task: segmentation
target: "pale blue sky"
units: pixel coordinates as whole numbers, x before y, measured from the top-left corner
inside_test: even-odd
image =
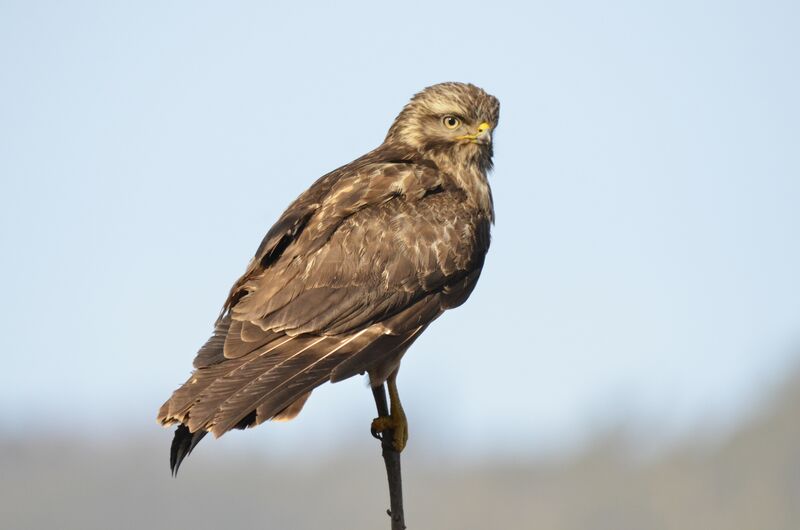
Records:
[[[453,80],[475,82],[501,99],[493,184],[497,214],[493,243],[481,281],[469,303],[439,320],[408,353],[399,379],[411,421],[412,447],[435,447],[455,433],[467,451],[548,449],[576,443],[586,431],[627,418],[648,430],[673,435],[700,425],[726,425],[747,413],[800,357],[800,39],[798,2],[468,2],[279,6],[261,2],[4,2],[0,3],[0,233],[2,282],[0,432],[77,427],[91,436],[123,431],[170,439],[153,421],[158,406],[188,374],[196,348],[208,337],[221,302],[273,221],[293,198],[319,176],[378,145],[395,115],[413,93],[435,82]],[[229,442],[304,449],[322,433],[335,445],[365,434],[374,406],[362,380],[354,380],[317,391],[297,423],[265,427]]]

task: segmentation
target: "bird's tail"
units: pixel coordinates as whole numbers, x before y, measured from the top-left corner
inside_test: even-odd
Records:
[[[194,448],[208,432],[204,430],[200,430],[192,433],[187,426],[181,423],[176,429],[172,443],[170,453],[170,466],[173,476],[177,475],[178,470],[183,460],[191,453]]]
[[[311,391],[326,381],[337,381],[368,370],[386,357],[400,356],[422,327],[403,335],[386,335],[382,327],[375,326],[344,336],[324,336],[302,335],[294,337],[284,336],[237,358],[227,358],[223,361],[197,369],[183,386],[174,392],[172,396],[160,409],[157,420],[163,425],[178,424],[170,450],[170,464],[174,476],[182,462],[209,431],[217,437],[230,430],[252,427],[270,419],[285,420],[297,416]]]

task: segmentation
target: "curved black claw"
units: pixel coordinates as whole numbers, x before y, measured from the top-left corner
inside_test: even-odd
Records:
[[[376,428],[376,421],[380,418],[376,418],[373,421],[370,426],[370,430],[371,434],[374,438],[378,440],[383,441],[383,431]]]

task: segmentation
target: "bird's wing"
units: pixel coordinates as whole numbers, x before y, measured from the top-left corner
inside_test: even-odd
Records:
[[[292,335],[307,334],[337,335],[359,329],[366,325],[384,320],[480,267],[488,242],[488,227],[481,231],[474,219],[467,219],[460,192],[443,188],[446,184],[439,173],[413,164],[377,164],[337,182],[294,239],[272,265],[252,272],[233,295],[235,302],[230,309],[233,320],[248,322],[264,330]]]
[[[367,164],[330,182],[326,192],[286,212],[265,240],[245,275],[235,285],[214,335],[200,351],[194,364],[199,368],[162,408],[160,418],[163,423],[182,422],[192,431],[209,430],[217,436],[234,427],[253,425],[276,415],[328,379],[338,380],[370,368],[383,358],[403,351],[434,318],[447,308],[462,303],[476,282],[488,243],[488,221],[482,223],[466,217],[462,194],[448,188],[439,173],[415,164]]]

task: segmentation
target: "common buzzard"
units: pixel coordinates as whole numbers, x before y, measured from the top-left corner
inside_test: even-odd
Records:
[[[395,385],[401,357],[426,327],[446,310],[463,304],[477,283],[488,248],[494,213],[487,173],[492,167],[492,133],[499,119],[499,100],[472,84],[441,83],[417,93],[401,111],[380,147],[321,177],[289,206],[264,238],[244,274],[233,284],[211,337],[195,356],[193,373],[161,408],[157,420],[164,425],[178,424],[170,453],[173,472],[208,431],[218,437],[230,430],[255,426],[267,420],[288,420],[298,415],[313,389],[327,381],[335,382],[366,372],[373,388],[388,384],[392,413],[373,420],[373,431],[392,432],[395,450],[402,451],[407,439],[407,425]]]

